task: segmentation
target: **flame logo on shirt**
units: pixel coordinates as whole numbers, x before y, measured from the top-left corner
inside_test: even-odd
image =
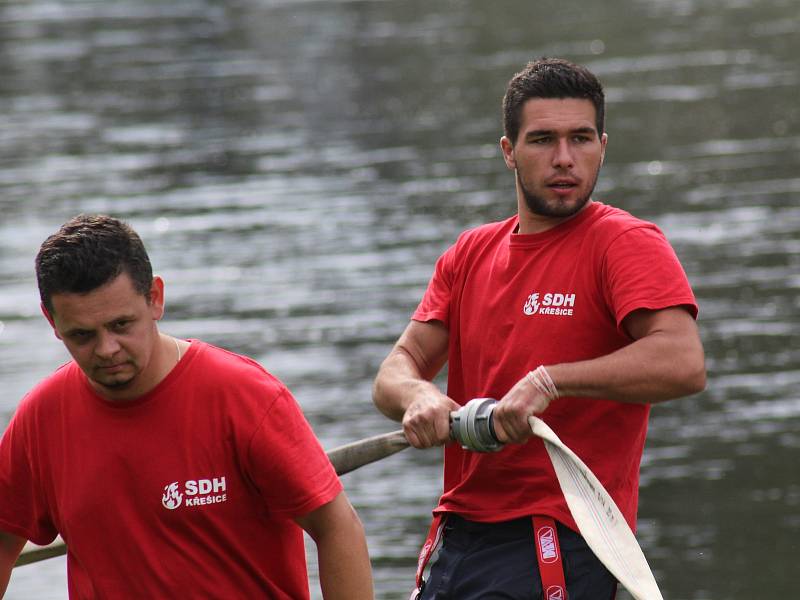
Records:
[[[529,315],[533,315],[537,313],[540,305],[538,301],[539,297],[539,293],[536,292],[529,295],[523,309],[524,314]]]
[[[180,493],[178,489],[178,482],[174,482],[164,487],[164,493],[162,496],[162,505],[168,509],[173,510],[181,506],[183,498],[183,494]]]

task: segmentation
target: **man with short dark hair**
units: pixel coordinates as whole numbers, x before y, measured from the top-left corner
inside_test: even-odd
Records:
[[[607,145],[602,85],[588,69],[561,59],[544,59],[530,63],[510,81],[503,102],[505,136],[499,141],[505,163],[515,174],[517,210],[514,217],[467,231],[438,259],[430,284],[411,321],[378,372],[374,386],[374,403],[385,415],[402,422],[407,439],[418,449],[450,443],[450,413],[474,398],[499,398],[491,421],[496,438],[507,446],[495,453],[469,452],[452,443],[445,448],[444,488],[416,578],[421,598],[477,598],[610,600],[618,584],[580,537],[541,441],[533,437],[528,418],[538,414],[593,471],[616,502],[631,527],[635,528],[640,463],[651,404],[703,390],[705,383],[704,354],[695,323],[697,303],[675,253],[656,226],[591,198]],[[431,381],[446,362],[449,370],[446,396]],[[425,583],[422,570],[442,536],[443,542]],[[565,568],[545,565],[562,554]]]
[[[164,281],[153,274],[147,253],[138,235],[126,224],[106,216],[80,216],[70,221],[44,242],[35,261],[43,313],[74,359],[40,383],[23,399],[0,442],[0,596],[6,588],[13,565],[26,540],[45,545],[60,534],[67,543],[69,596],[79,598],[309,598],[302,529],[312,536],[317,546],[322,592],[326,599],[372,598],[372,579],[364,531],[332,467],[295,400],[285,386],[254,361],[196,340],[182,340],[160,333],[157,323],[164,314]]]

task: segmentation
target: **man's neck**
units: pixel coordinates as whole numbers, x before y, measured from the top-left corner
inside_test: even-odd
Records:
[[[579,215],[591,205],[593,202],[590,198],[581,208],[577,213],[564,217],[551,217],[537,214],[530,211],[527,207],[524,202],[519,203],[518,210],[518,227],[516,233],[523,234],[535,234],[542,233],[559,225]]]

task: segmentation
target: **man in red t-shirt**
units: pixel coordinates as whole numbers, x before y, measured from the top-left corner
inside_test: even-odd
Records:
[[[69,592],[73,598],[269,598],[295,600],[309,597],[303,534],[306,530],[317,545],[322,592],[325,599],[373,598],[371,571],[364,531],[330,463],[287,387],[253,361],[196,340],[182,340],[162,334],[156,325],[164,312],[164,283],[153,275],[147,253],[138,235],[126,224],[106,216],[79,216],[45,241],[35,261],[43,313],[73,358],[25,396],[0,441],[0,596],[5,592],[13,566],[26,540],[45,545],[60,534],[66,542]]]
[[[613,597],[617,583],[593,555],[579,535],[541,441],[533,438],[527,417],[538,414],[592,469],[617,503],[631,528],[635,529],[639,470],[650,404],[701,391],[705,384],[704,354],[695,323],[697,304],[675,253],[656,226],[591,199],[607,143],[602,85],[589,70],[560,59],[544,59],[529,64],[510,81],[504,100],[504,134],[500,142],[506,166],[515,173],[517,212],[512,218],[466,231],[438,260],[431,282],[411,321],[376,375],[373,401],[384,414],[402,422],[407,439],[418,449],[450,443],[450,414],[473,398],[499,398],[492,417],[495,436],[508,446],[496,453],[474,453],[451,443],[445,449],[444,492],[434,513],[444,518],[444,541],[420,597],[482,598],[492,591],[503,591],[503,598],[542,598],[542,584],[533,547],[532,518],[554,519],[566,563],[566,587],[570,600],[606,600]],[[448,384],[446,396],[430,381],[447,362]]]

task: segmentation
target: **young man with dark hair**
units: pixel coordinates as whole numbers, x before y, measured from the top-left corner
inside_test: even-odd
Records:
[[[411,321],[378,372],[374,386],[374,402],[385,415],[402,422],[407,439],[418,449],[450,443],[450,412],[474,398],[500,398],[493,412],[494,435],[507,446],[495,453],[475,453],[451,443],[445,449],[444,492],[434,513],[444,540],[424,585],[421,574],[437,538],[434,526],[421,556],[417,582],[423,600],[443,597],[471,600],[481,598],[610,600],[618,584],[580,537],[541,441],[533,439],[528,417],[538,414],[593,471],[617,503],[631,528],[635,528],[639,469],[651,404],[703,390],[705,383],[704,354],[696,326],[697,304],[676,254],[656,226],[591,198],[606,148],[603,87],[588,69],[557,58],[534,61],[510,80],[503,104],[505,134],[499,142],[506,166],[515,173],[517,209],[514,217],[467,231],[438,260],[430,284]],[[542,562],[543,540],[563,554],[562,582]],[[446,362],[449,368],[446,396],[431,381]],[[549,539],[533,533],[547,530],[536,523],[552,523]],[[540,570],[548,572],[544,585]]]
[[[160,333],[157,323],[164,314],[164,282],[154,275],[141,238],[126,224],[106,216],[80,216],[70,221],[43,243],[35,263],[43,313],[74,359],[36,386],[22,401],[0,442],[0,596],[6,588],[13,565],[26,540],[46,545],[60,533],[67,545],[69,596],[79,598],[309,598],[302,529],[307,531],[317,544],[322,592],[326,599],[372,598],[372,579],[364,531],[332,467],[295,400],[285,386],[254,361],[196,340],[182,340]]]

